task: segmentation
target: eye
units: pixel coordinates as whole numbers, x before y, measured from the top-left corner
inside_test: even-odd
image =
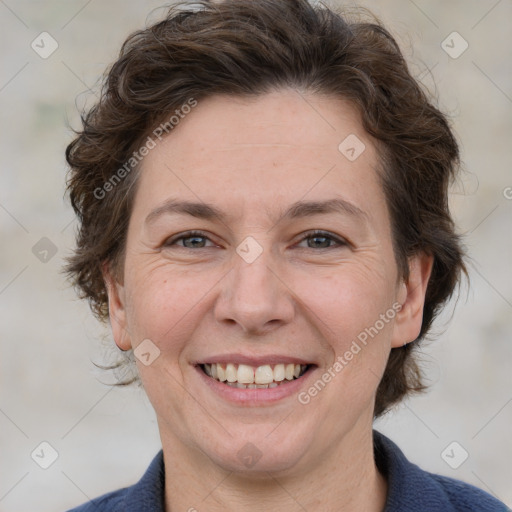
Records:
[[[313,240],[313,245],[308,245],[307,249],[331,249],[348,245],[346,241],[328,232],[317,230],[309,232],[301,239],[300,243],[306,241]],[[165,247],[176,246],[189,249],[198,249],[207,248],[206,241],[211,241],[207,235],[201,231],[191,231],[181,234],[168,240],[164,244]]]
[[[332,241],[339,247],[348,245],[347,242],[342,239],[327,232],[318,230],[313,231],[308,233],[301,239],[301,242],[306,241],[313,240],[313,246],[308,244],[307,248],[320,249],[329,249],[335,248],[337,247],[332,245]]]
[[[207,248],[204,244],[206,240],[210,240],[206,235],[206,234],[200,231],[189,231],[178,236],[170,239],[165,242],[164,245],[166,247],[177,245],[184,248]],[[177,244],[177,242],[183,242],[183,244]]]

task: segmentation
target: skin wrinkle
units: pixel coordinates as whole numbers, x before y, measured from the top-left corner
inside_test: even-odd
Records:
[[[291,144],[284,144],[262,143],[257,144],[255,143],[249,143],[247,144],[237,143],[232,145],[233,147],[218,148],[218,151],[235,151],[239,149],[259,147],[264,148],[276,148],[280,147],[287,148],[291,148],[295,147]],[[318,146],[313,145],[306,145],[302,147],[309,147],[314,148]]]
[[[411,288],[400,282],[394,256],[387,206],[375,168],[378,156],[370,141],[365,139],[366,151],[353,163],[338,152],[339,133],[363,133],[359,121],[350,105],[342,101],[316,103],[314,94],[308,100],[317,110],[340,114],[335,134],[300,97],[283,90],[247,103],[216,97],[205,101],[145,158],[128,230],[124,285],[116,284],[110,306],[118,321],[113,327],[114,337],[121,348],[134,348],[147,337],[157,345],[161,354],[149,367],[138,363],[141,380],[156,412],[166,463],[166,492],[168,509],[187,510],[191,503],[198,503],[215,487],[214,496],[202,503],[209,510],[256,510],[263,495],[269,496],[268,507],[286,512],[301,503],[306,509],[382,511],[387,485],[374,466],[371,430],[376,389],[391,347],[400,345],[419,331],[425,286],[429,273],[429,261],[419,255],[411,271]],[[264,407],[242,407],[230,404],[207,389],[191,363],[212,354],[235,352],[250,354],[280,353],[298,355],[319,365],[310,385],[326,371],[364,328],[372,325],[395,301],[406,305],[336,377],[305,407],[293,396]],[[358,230],[358,224],[334,214],[297,219],[272,229],[272,216],[299,199],[322,200],[333,196],[333,192],[345,197],[368,214],[367,230]],[[143,219],[170,194],[184,199],[215,204],[232,214],[227,224],[180,216],[164,216],[149,229]],[[315,228],[351,238],[353,245],[332,249],[294,248],[302,234]],[[165,249],[161,245],[169,236],[198,228],[221,243],[222,247]],[[289,147],[243,147],[236,152],[218,152],[218,133],[228,140],[279,138]],[[263,253],[249,265],[234,251],[245,236],[253,236],[263,246]],[[264,454],[253,468],[247,469],[237,457],[237,451],[250,441]],[[308,151],[303,141],[314,141],[323,151]],[[324,173],[334,159],[337,172]],[[217,120],[218,132],[208,130],[213,120]],[[171,156],[174,175],[165,168]],[[293,126],[301,126],[300,134],[293,132]],[[274,186],[281,198],[276,204]]]
[[[349,216],[352,220],[356,219],[359,223],[363,223],[366,229],[369,218],[368,214],[338,194],[336,197],[323,201],[298,201],[284,211],[280,212],[277,216],[272,216],[271,212],[266,212],[268,216],[273,217],[273,221],[277,223],[315,215],[325,215],[335,213],[339,213],[343,217]],[[171,197],[167,199],[149,213],[145,220],[145,224],[152,225],[163,215],[185,216],[185,215],[204,220],[214,221],[218,221],[226,225],[225,221],[229,216],[220,209],[210,204],[199,202],[181,201]]]

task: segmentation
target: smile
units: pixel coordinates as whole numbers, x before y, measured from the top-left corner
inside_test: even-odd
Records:
[[[221,382],[229,386],[241,389],[261,389],[274,388],[299,378],[308,370],[310,365],[297,364],[291,363],[283,364],[283,363],[271,365],[267,364],[255,367],[246,364],[222,363],[214,363],[210,364],[201,364],[200,366],[204,373],[216,381]]]

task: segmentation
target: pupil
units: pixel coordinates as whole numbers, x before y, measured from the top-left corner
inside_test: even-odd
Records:
[[[201,240],[205,237],[198,236],[194,236],[192,237],[187,237],[189,238],[185,239],[185,243],[187,246],[196,247],[198,246],[198,243],[201,244]],[[191,241],[191,245],[187,245],[187,241]]]
[[[320,242],[320,245],[325,247],[327,242],[328,245],[329,239],[327,237],[323,236],[316,236],[312,238],[314,239],[312,240],[323,240],[324,242],[324,244],[322,245],[322,242]],[[318,244],[314,245],[317,247],[318,247]]]

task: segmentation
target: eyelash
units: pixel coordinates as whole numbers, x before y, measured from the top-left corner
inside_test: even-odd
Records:
[[[304,236],[298,241],[301,242],[310,238],[319,237],[330,239],[337,243],[339,247],[347,246],[348,244],[346,241],[325,231],[319,230],[314,230],[312,231],[306,232]],[[175,245],[178,241],[190,238],[198,237],[207,239],[211,241],[207,235],[207,234],[201,231],[193,230],[192,231],[186,232],[182,234],[177,237],[170,239],[164,243],[164,247],[169,247]],[[327,250],[337,248],[335,247],[325,247],[320,249]],[[205,249],[209,247],[200,247],[197,249]],[[192,249],[182,246],[179,248],[188,249]],[[306,249],[315,249],[309,247]]]

